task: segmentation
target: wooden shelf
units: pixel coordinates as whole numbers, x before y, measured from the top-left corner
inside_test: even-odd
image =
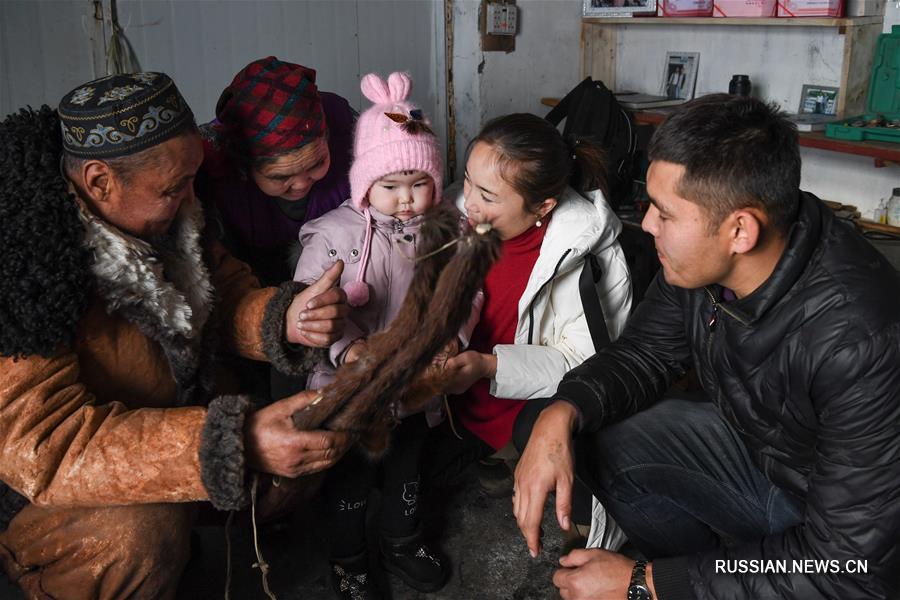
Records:
[[[864,219],[859,219],[854,221],[859,229],[865,232],[871,232],[884,233],[900,237],[900,227],[879,223]]]
[[[608,17],[583,19],[581,26],[581,76],[603,81],[609,89],[616,89],[618,41],[618,31],[621,27],[636,26],[700,26],[708,32],[721,32],[720,26],[741,27],[758,27],[792,28],[800,35],[809,35],[809,28],[819,28],[841,37],[843,46],[843,53],[836,112],[839,117],[867,112],[865,104],[874,57],[876,42],[883,28],[883,16],[866,16],[845,18],[713,18]]]
[[[869,141],[857,141],[843,140],[827,137],[823,132],[801,132],[800,137],[800,145],[807,147],[848,154],[870,157],[876,159],[875,166],[882,167],[889,163],[894,163],[900,165],[900,143]]]
[[[799,141],[800,146],[813,148],[840,153],[875,158],[875,167],[883,167],[889,163],[900,164],[900,143],[842,140],[828,137],[822,132],[800,132]],[[632,111],[636,123],[640,125],[649,125],[654,126],[663,122],[670,112],[659,110]],[[559,98],[543,97],[540,102],[545,105],[553,107],[559,103]]]
[[[636,25],[715,25],[783,27],[832,27],[841,28],[851,26],[859,26],[873,24],[879,24],[883,22],[883,16],[866,16],[864,17],[838,18],[797,17],[793,18],[718,18],[711,17],[693,18],[637,17],[618,17],[584,18],[583,23],[593,24]]]
[[[799,146],[813,148],[840,153],[875,158],[875,167],[882,167],[889,163],[900,164],[900,143],[843,140],[828,137],[822,132],[799,132]],[[671,113],[660,111],[647,110],[633,112],[637,124],[658,125]]]

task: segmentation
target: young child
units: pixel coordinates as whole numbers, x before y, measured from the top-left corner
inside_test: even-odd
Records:
[[[338,259],[345,263],[341,283],[352,306],[344,337],[330,348],[329,360],[321,362],[307,380],[307,389],[319,389],[334,380],[335,366],[356,359],[368,336],[385,328],[396,316],[413,275],[416,246],[423,213],[441,198],[442,167],[438,143],[421,111],[407,101],[411,85],[410,77],[403,73],[392,73],[386,82],[373,73],[365,76],[360,84],[363,94],[375,104],[358,118],[353,163],[350,172],[351,198],[337,208],[303,226],[299,234],[303,248],[293,279],[311,283]],[[421,413],[405,417],[393,431],[390,448],[380,463],[383,473],[379,547],[383,566],[420,592],[440,590],[449,574],[445,558],[424,541],[418,515],[419,458],[427,428],[425,415]],[[369,576],[365,532],[367,499],[375,479],[375,464],[355,448],[327,476],[324,493],[328,511],[333,520],[331,553],[332,583],[339,598],[381,598],[375,579]]]

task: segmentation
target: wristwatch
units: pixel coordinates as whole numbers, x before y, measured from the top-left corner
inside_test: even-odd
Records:
[[[630,583],[627,592],[626,600],[654,600],[646,582],[646,574],[645,570],[648,563],[644,560],[637,560],[634,566]]]

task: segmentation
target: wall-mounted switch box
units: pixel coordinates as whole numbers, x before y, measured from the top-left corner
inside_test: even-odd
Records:
[[[481,50],[486,51],[501,51],[509,53],[515,50],[515,43],[519,17],[516,0],[481,0],[478,15],[479,21],[478,28],[481,35]]]
[[[492,35],[506,35],[515,36],[517,28],[517,8],[515,4],[495,2],[488,2],[485,21],[486,29],[485,33]]]

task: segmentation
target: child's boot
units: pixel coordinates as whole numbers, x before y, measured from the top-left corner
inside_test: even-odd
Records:
[[[364,551],[355,556],[342,559],[334,559],[330,561],[331,573],[331,582],[337,598],[344,600],[382,600],[383,596],[377,584],[369,570],[367,552]]]
[[[403,537],[394,537],[382,536],[380,543],[382,562],[384,569],[396,575],[412,588],[421,592],[433,592],[442,588],[446,582],[449,572],[449,567],[447,559],[436,547],[426,544],[420,527],[416,532],[411,535]]]

